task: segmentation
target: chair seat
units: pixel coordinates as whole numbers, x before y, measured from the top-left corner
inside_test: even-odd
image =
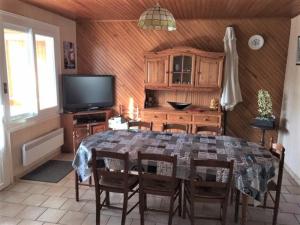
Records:
[[[268,191],[276,191],[277,189],[277,185],[272,179],[268,184]]]
[[[226,196],[226,190],[225,188],[209,187],[199,187],[195,189],[195,193],[194,198],[198,199],[201,198],[201,199],[206,198],[208,199],[213,198],[217,198],[224,199]],[[190,193],[190,189],[189,185],[186,185],[185,187]]]
[[[167,181],[163,181],[147,180],[144,181],[143,186],[145,191],[152,191],[157,192],[155,191],[163,192],[167,192],[174,191],[177,187],[178,189],[179,183],[180,185],[180,180],[178,179],[176,179],[175,189],[171,182]]]
[[[105,187],[121,189],[123,188],[123,181],[122,179],[110,178],[106,177],[102,177],[99,182],[100,185]],[[138,177],[134,175],[129,175],[128,178],[128,187],[131,191],[138,183]]]

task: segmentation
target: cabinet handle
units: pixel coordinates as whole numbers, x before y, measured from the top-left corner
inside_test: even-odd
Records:
[[[208,118],[204,118],[204,121],[208,121],[209,119]]]
[[[154,118],[158,118],[158,116],[156,115],[154,115]]]
[[[183,119],[180,115],[179,119]]]

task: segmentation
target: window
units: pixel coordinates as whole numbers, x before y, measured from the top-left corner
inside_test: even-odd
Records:
[[[35,115],[37,112],[37,103],[35,81],[35,77],[30,52],[30,32],[19,31],[10,29],[4,29],[5,50],[6,62],[9,101],[10,113],[10,117],[14,118],[23,117],[27,117]]]
[[[3,65],[4,76],[2,78],[7,90],[4,95],[6,111],[6,117],[11,121],[16,121],[35,117],[39,117],[53,113],[58,113],[58,98],[57,77],[60,58],[58,54],[59,34],[58,28],[54,26],[22,17],[19,21],[14,18],[13,23],[4,21],[0,23],[0,41],[4,43],[0,43],[0,50],[4,52],[5,58],[0,62],[0,66]],[[8,21],[10,19],[8,15]]]
[[[57,106],[57,99],[56,76],[55,63],[54,44],[54,40],[52,37],[40,35],[35,35],[36,55],[37,72],[38,78],[39,105],[40,110],[41,110]]]

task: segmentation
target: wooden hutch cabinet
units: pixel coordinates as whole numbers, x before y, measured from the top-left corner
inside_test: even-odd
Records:
[[[168,86],[168,68],[169,58],[166,56],[159,56],[154,55],[147,57],[145,63],[145,83],[149,86],[155,86],[164,87]]]
[[[62,124],[64,128],[64,141],[63,152],[73,152],[75,153],[80,144],[82,140],[90,135],[103,131],[108,130],[108,120],[112,115],[112,110],[98,110],[96,111],[87,111],[75,113],[66,113],[62,114]]]
[[[145,107],[141,112],[141,119],[145,121],[153,122],[153,130],[161,131],[163,123],[172,123],[189,124],[191,128],[191,132],[195,131],[196,126],[211,126],[222,127],[223,115],[220,105],[215,111],[209,108],[211,100],[216,99],[219,103],[222,90],[223,71],[224,57],[224,53],[214,52],[208,52],[193,48],[187,47],[179,47],[156,52],[150,52],[145,54]],[[188,102],[193,105],[185,110],[175,110],[168,105],[167,101]],[[149,99],[152,100],[151,104],[147,104]]]

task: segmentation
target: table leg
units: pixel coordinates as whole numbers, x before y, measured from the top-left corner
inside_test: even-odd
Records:
[[[242,196],[242,214],[241,225],[246,225],[247,221],[247,211],[248,201],[248,197],[247,195],[243,193]]]
[[[76,201],[79,201],[79,184],[78,181],[79,183],[78,175],[75,169],[74,173],[75,171],[75,193]]]

